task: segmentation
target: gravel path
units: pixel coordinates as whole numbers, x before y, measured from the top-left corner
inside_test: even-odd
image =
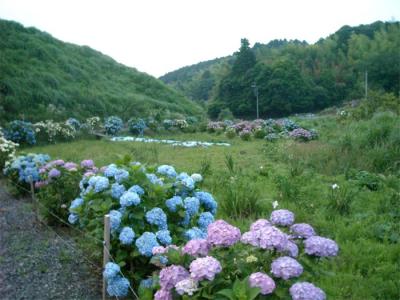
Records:
[[[33,213],[31,201],[27,199],[15,199],[6,192],[4,186],[0,185],[0,299],[4,300],[35,299],[43,300],[48,299],[101,299],[101,279],[98,273],[83,260],[79,250],[71,250],[53,231],[37,222]],[[73,244],[70,238],[61,234],[62,238]]]

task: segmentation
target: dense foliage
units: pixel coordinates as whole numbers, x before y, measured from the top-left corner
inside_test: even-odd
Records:
[[[117,114],[125,118],[147,114],[152,109],[168,110],[172,112],[193,115],[202,113],[201,108],[158,80],[146,74],[120,64],[108,57],[86,46],[79,46],[62,42],[45,33],[33,28],[26,28],[15,22],[0,20],[0,121],[24,118],[31,121],[37,121],[45,119],[58,120],[73,116],[80,119],[94,115],[105,116],[112,114]]]
[[[232,56],[184,68],[167,74],[160,78],[165,82],[184,92],[188,96],[198,100],[209,100],[208,114],[215,119],[223,109],[229,108],[235,117],[252,118],[256,116],[256,100],[253,87],[254,82],[258,88],[260,116],[265,117],[285,116],[294,113],[313,111],[339,104],[343,101],[361,98],[364,94],[364,86],[365,71],[368,71],[369,88],[397,94],[399,90],[400,60],[398,49],[400,33],[400,22],[376,22],[371,24],[354,27],[345,26],[332,35],[312,45],[299,41],[275,40],[265,44],[256,43],[251,49],[247,40],[243,38],[240,49]]]

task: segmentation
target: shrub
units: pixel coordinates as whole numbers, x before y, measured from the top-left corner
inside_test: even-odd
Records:
[[[128,128],[131,133],[136,135],[143,136],[146,128],[146,124],[144,120],[142,119],[130,118],[132,119],[128,120]]]
[[[181,130],[182,130],[188,127],[188,122],[187,124],[186,120],[182,119],[177,119],[173,121],[173,126]]]
[[[109,116],[105,121],[104,128],[107,134],[112,135],[116,135],[123,127],[123,120],[116,116]]]
[[[4,135],[6,139],[12,141],[21,145],[32,145],[36,144],[36,137],[35,132],[33,129],[32,123],[18,120],[17,120],[10,122],[4,131]]]
[[[125,274],[135,274],[135,280],[150,276],[157,266],[149,264],[153,261],[156,265],[165,264],[164,260],[152,254],[153,247],[162,245],[166,246],[172,243],[181,244],[187,240],[204,236],[207,225],[212,222],[217,208],[217,204],[211,195],[195,188],[201,183],[195,182],[199,179],[198,175],[192,177],[185,173],[178,174],[173,167],[164,165],[157,168],[148,168],[137,163],[128,163],[121,165],[108,165],[101,173],[87,177],[83,177],[80,183],[82,203],[70,208],[69,221],[92,233],[101,235],[103,225],[102,218],[104,214],[110,214],[112,234],[111,238],[112,248],[112,254],[123,269]]]
[[[64,141],[74,139],[76,136],[76,131],[73,126],[66,123],[58,123],[51,120],[48,120],[40,122],[34,124],[35,131],[37,135],[38,139],[45,142],[54,143],[58,140]]]
[[[225,132],[226,137],[230,139],[234,139],[232,138],[236,137],[236,130],[232,127],[228,127]]]
[[[254,133],[254,137],[257,139],[262,139],[266,136],[266,132],[265,130],[261,128],[256,128],[258,129],[255,129]]]
[[[77,119],[73,118],[69,118],[68,120],[67,118],[66,124],[70,126],[76,130],[76,131],[80,130],[81,126],[81,124]]]
[[[72,199],[79,194],[79,183],[84,173],[86,175],[98,172],[93,163],[89,164],[90,161],[83,161],[81,165],[71,162],[65,162],[62,160],[56,160],[47,163],[39,169],[40,176],[40,180],[35,183],[35,186],[38,190],[37,197],[41,204],[40,212],[49,225],[63,225],[59,218],[62,220],[66,220],[68,216],[68,208]]]
[[[16,148],[20,145],[18,144],[8,140],[4,137],[0,127],[0,170],[2,170],[7,162],[13,160],[15,157]]]
[[[82,126],[83,127],[90,133],[92,133],[101,129],[101,121],[100,117],[94,116],[96,117],[87,118],[85,122]]]
[[[289,135],[290,137],[300,141],[307,141],[311,140],[313,136],[311,132],[305,129],[301,128],[297,128],[290,132]]]
[[[50,160],[49,156],[45,154],[29,154],[27,155],[23,155],[16,157],[13,161],[6,163],[4,170],[4,174],[17,186],[16,190],[18,194],[26,194],[30,189],[30,182],[34,183],[40,180],[39,168],[45,164],[46,162]]]
[[[249,130],[245,129],[239,132],[239,137],[244,141],[250,141],[252,136],[252,132]]]
[[[276,141],[280,138],[278,134],[274,133],[270,133],[266,135],[265,138],[267,141],[272,142]]]

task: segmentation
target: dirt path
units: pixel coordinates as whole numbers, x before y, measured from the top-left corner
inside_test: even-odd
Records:
[[[36,221],[30,201],[25,199],[15,199],[6,192],[4,186],[0,185],[0,299],[4,300],[35,299],[45,300],[50,299],[101,299],[101,288],[99,275],[82,258],[80,251],[74,250],[66,246],[64,242],[51,230]],[[69,242],[74,243],[67,237],[62,236],[63,240],[67,238]]]

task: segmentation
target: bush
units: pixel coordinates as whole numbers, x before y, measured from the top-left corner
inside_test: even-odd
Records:
[[[116,116],[110,116],[112,117],[108,117],[105,121],[104,128],[107,134],[110,135],[116,135],[123,127],[123,120]]]
[[[154,246],[168,245],[172,243],[181,244],[190,239],[204,237],[207,225],[214,220],[217,204],[211,195],[195,188],[200,185],[201,176],[190,176],[185,173],[178,174],[173,167],[164,165],[157,168],[148,168],[137,163],[125,163],[118,166],[110,165],[101,173],[87,177],[83,177],[80,183],[81,200],[76,200],[70,210],[69,221],[101,238],[103,224],[102,219],[105,214],[109,214],[111,219],[111,231],[112,254],[123,269],[125,274],[134,274],[131,279],[138,281],[151,275],[157,267],[149,263],[154,262],[157,266],[166,262],[153,256],[152,250]]]
[[[146,124],[144,120],[142,119],[130,118],[132,119],[128,120],[128,128],[131,133],[135,135],[143,136],[146,128]]]
[[[21,145],[32,145],[36,144],[36,135],[34,130],[33,129],[32,123],[18,120],[17,120],[10,122],[4,131],[4,135],[6,139],[12,141]]]
[[[58,123],[51,120],[47,120],[33,124],[34,128],[37,135],[37,139],[44,142],[54,143],[57,141],[65,141],[73,139],[76,137],[76,131],[73,126],[66,123]]]
[[[263,129],[259,128],[255,130],[254,133],[254,137],[257,139],[263,139],[266,135],[266,131]]]
[[[252,132],[246,129],[243,130],[239,132],[239,137],[244,141],[250,141],[252,136]]]
[[[6,162],[13,160],[15,157],[16,148],[19,146],[18,144],[8,140],[4,137],[0,127],[0,170],[3,170],[4,166],[5,166]]]
[[[77,119],[73,118],[69,118],[68,120],[67,118],[66,124],[70,126],[76,130],[76,131],[80,130],[81,126],[81,124]]]
[[[226,137],[230,139],[234,139],[232,138],[236,137],[236,130],[232,127],[228,127],[225,132]]]

